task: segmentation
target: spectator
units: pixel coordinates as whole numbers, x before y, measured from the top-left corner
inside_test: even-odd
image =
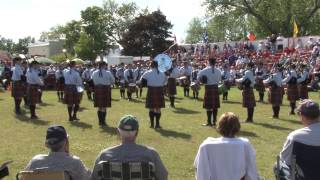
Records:
[[[256,167],[255,156],[255,152],[253,148],[248,139],[242,138],[235,138],[236,134],[240,131],[240,125],[238,117],[232,112],[229,112],[222,114],[219,121],[217,130],[223,137],[216,138],[208,137],[200,146],[198,152],[195,159],[194,165],[196,169],[196,180],[257,180],[258,178]]]
[[[90,176],[90,172],[79,158],[75,156],[70,155],[69,148],[69,142],[67,133],[64,127],[55,125],[51,126],[47,129],[46,141],[45,143],[47,148],[51,149],[48,155],[41,154],[34,156],[25,169],[27,171],[31,171],[39,169],[49,170],[56,171],[63,171],[71,177],[71,179],[78,180],[88,180]]]
[[[314,102],[315,101],[308,99],[304,99],[299,105],[297,109],[297,113],[299,116],[301,122],[304,126],[305,127],[294,131],[289,134],[286,141],[280,154],[280,160],[286,164],[286,165],[290,166],[292,155],[293,143],[296,142],[300,142],[300,143],[312,146],[320,146],[320,122],[319,120],[320,112],[318,103]]]
[[[159,154],[157,153],[155,149],[141,145],[136,144],[136,139],[138,134],[139,126],[138,120],[134,117],[130,115],[126,115],[120,119],[118,127],[118,131],[122,142],[120,145],[103,150],[98,156],[96,160],[91,178],[91,180],[99,180],[98,173],[101,169],[101,166],[96,165],[101,161],[132,162],[153,162],[155,165],[155,175],[157,180],[168,180],[168,173],[160,158]]]

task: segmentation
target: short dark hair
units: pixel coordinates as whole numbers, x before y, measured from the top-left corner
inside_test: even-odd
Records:
[[[297,108],[297,112],[301,115],[304,116],[310,120],[318,120],[320,113],[319,104],[314,101],[310,99],[303,99],[299,104]]]
[[[53,144],[48,144],[47,142],[47,147],[49,148],[51,152],[57,152],[61,150],[64,146],[66,143],[66,139],[58,143],[51,145]]]
[[[239,132],[241,127],[238,116],[231,112],[227,112],[221,115],[219,120],[217,129],[218,133],[220,133],[223,137],[227,137],[231,138],[235,137],[235,135]]]

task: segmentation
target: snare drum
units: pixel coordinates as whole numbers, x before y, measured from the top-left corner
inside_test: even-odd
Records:
[[[136,91],[136,84],[134,83],[129,83],[128,86],[128,92],[133,93]]]
[[[198,83],[192,82],[190,87],[191,87],[192,90],[196,92],[198,92],[200,89],[200,85]]]

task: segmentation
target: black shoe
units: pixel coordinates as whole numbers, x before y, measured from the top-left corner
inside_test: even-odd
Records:
[[[79,121],[80,119],[75,116],[74,116],[71,118],[75,121]]]
[[[38,119],[38,116],[34,115],[33,117],[32,115],[30,119]]]
[[[74,120],[71,116],[69,119],[69,122],[73,122]]]
[[[159,129],[163,128],[159,125],[154,127],[156,128],[154,129]]]

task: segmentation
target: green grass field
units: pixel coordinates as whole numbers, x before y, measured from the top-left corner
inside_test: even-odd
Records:
[[[108,110],[107,122],[109,127],[103,129],[99,128],[96,114],[96,110],[93,106],[92,102],[87,100],[85,95],[81,105],[81,111],[79,114],[80,122],[71,124],[67,120],[67,113],[65,105],[58,102],[54,91],[44,92],[43,98],[44,104],[40,105],[37,110],[40,120],[28,120],[29,114],[27,110],[25,116],[15,116],[13,112],[13,101],[10,96],[10,92],[0,92],[0,128],[1,143],[0,154],[0,162],[8,160],[14,160],[14,162],[10,167],[11,175],[6,179],[15,179],[15,175],[18,171],[23,169],[31,158],[35,155],[41,153],[47,153],[44,142],[47,127],[52,124],[60,124],[65,126],[70,136],[70,149],[71,153],[81,158],[87,167],[92,168],[93,163],[98,153],[105,148],[119,144],[119,140],[117,136],[116,129],[119,118],[126,114],[131,114],[137,117],[140,121],[140,131],[138,137],[138,143],[144,144],[156,148],[169,172],[169,179],[176,180],[189,180],[194,179],[194,175],[193,162],[200,143],[209,136],[215,137],[219,136],[213,128],[206,127],[202,127],[201,124],[206,122],[206,114],[204,109],[202,109],[202,101],[197,101],[187,98],[183,98],[181,89],[179,89],[178,96],[176,102],[176,109],[168,108],[162,109],[162,117],[161,121],[163,129],[159,130],[149,129],[148,111],[144,106],[144,98],[138,99],[134,102],[130,102],[120,99],[118,90],[113,90],[113,97],[112,108]],[[270,104],[265,104],[257,103],[254,116],[255,123],[251,124],[242,123],[240,136],[248,138],[255,147],[257,156],[257,165],[260,175],[268,179],[273,179],[273,167],[277,154],[279,154],[286,137],[290,131],[302,127],[296,116],[289,116],[288,102],[284,100],[285,104],[281,108],[280,120],[275,120],[271,118],[272,112]],[[221,107],[219,110],[219,115],[224,112],[231,111],[239,115],[243,122],[246,117],[246,109],[242,108],[241,99],[242,101],[241,93],[238,89],[234,88],[229,92],[229,103],[221,103]],[[314,99],[319,99],[317,92],[309,95]]]

